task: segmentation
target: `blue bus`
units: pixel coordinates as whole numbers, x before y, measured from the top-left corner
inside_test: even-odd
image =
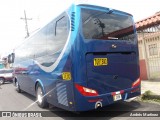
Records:
[[[84,4],[74,5],[74,4],[65,11],[33,35],[26,39],[22,44],[15,48],[14,57],[14,69],[15,77],[14,82],[18,92],[24,91],[36,97],[38,105],[43,108],[48,106],[50,104],[69,111],[86,111],[96,109],[119,101],[123,101],[141,94],[140,87],[139,58],[138,51],[137,36],[134,22],[131,14],[113,9],[97,6]]]

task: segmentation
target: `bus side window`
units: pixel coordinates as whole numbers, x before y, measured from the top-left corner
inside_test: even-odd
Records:
[[[60,19],[56,21],[55,29],[55,33],[56,39],[61,40],[66,40],[68,36],[68,28],[67,30],[68,27],[67,22],[67,18],[64,16],[60,18]]]
[[[58,19],[54,20],[48,24],[46,28],[47,28],[47,33],[46,31],[47,36],[46,47],[47,52],[46,56],[40,59],[36,59],[44,66],[49,66],[51,65],[56,61],[60,54],[62,50],[63,49],[68,37],[69,33],[69,19],[67,15],[65,14],[67,13],[63,13]],[[40,62],[41,61],[43,62]]]

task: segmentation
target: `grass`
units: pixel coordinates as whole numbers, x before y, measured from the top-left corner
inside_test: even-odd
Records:
[[[160,95],[158,95],[149,90],[147,91],[139,97],[136,99],[139,101],[147,102],[151,103],[155,103],[160,104]]]

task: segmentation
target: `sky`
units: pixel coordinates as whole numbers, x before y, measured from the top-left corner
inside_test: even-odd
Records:
[[[25,22],[20,18],[24,18],[24,10],[26,11],[27,17],[32,19],[33,20],[28,20],[29,33],[31,34],[48,22],[53,19],[59,14],[66,9],[73,3],[83,3],[97,5],[111,8],[116,9],[130,13],[134,16],[134,18],[135,22],[139,21],[150,16],[151,16],[157,12],[160,11],[160,0],[0,0],[0,33],[1,37],[0,42],[0,55],[3,56],[9,53],[16,46],[21,42],[23,41],[26,35],[25,26]]]

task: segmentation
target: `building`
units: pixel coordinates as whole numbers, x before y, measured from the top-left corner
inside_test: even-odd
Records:
[[[148,79],[159,79],[160,77],[160,12],[158,12],[152,16],[137,22],[136,25],[138,35],[139,51],[140,61],[140,65],[141,79],[145,80]]]

